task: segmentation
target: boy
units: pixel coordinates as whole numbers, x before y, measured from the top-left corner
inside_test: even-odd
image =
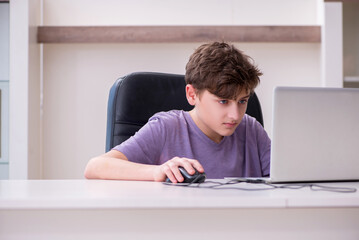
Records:
[[[186,66],[186,96],[189,103],[194,106],[193,110],[187,112],[176,110],[158,113],[149,119],[148,123],[132,137],[103,155],[90,160],[85,171],[86,178],[137,180],[163,181],[168,177],[173,183],[180,182],[184,180],[178,169],[181,166],[185,168],[189,174],[194,174],[196,170],[200,172],[206,172],[207,178],[242,177],[254,177],[269,176],[270,156],[270,139],[260,124],[253,118],[245,114],[249,97],[259,82],[259,77],[263,74],[251,63],[251,59],[233,46],[226,43],[215,42],[201,45],[191,56]]]

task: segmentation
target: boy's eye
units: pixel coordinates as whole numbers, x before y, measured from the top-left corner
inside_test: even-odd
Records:
[[[249,101],[246,99],[242,100],[240,100],[239,103],[241,104],[245,104]]]
[[[228,100],[219,100],[219,103],[222,104],[227,104],[228,102]]]

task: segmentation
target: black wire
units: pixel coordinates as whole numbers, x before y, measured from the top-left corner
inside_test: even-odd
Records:
[[[203,188],[219,190],[233,189],[234,190],[253,191],[257,191],[262,190],[260,191],[267,190],[272,190],[273,188],[272,186],[264,188],[250,188],[230,187],[226,187],[229,185],[234,185],[240,183],[238,182],[228,182],[224,183],[213,181],[206,181],[203,183],[169,183],[163,182],[163,184],[168,185],[180,187],[195,188]],[[208,184],[213,184],[211,185],[206,185]]]
[[[291,190],[301,189],[307,187],[313,191],[327,191],[341,193],[353,193],[358,190],[355,188],[345,187],[341,187],[325,186],[317,184],[307,183],[309,184],[274,184],[266,183],[259,179],[258,180],[254,179],[234,179],[224,183],[215,181],[206,181],[202,183],[171,183],[163,182],[163,184],[168,185],[180,187],[199,188],[204,188],[220,190],[229,189],[235,190],[252,191],[259,191],[279,189],[293,189]],[[227,187],[233,185],[239,185],[240,183],[261,184],[267,187],[262,188],[245,188],[234,186],[236,187]]]

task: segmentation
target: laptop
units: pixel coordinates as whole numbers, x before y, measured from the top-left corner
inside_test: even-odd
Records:
[[[272,124],[272,138],[271,159],[270,178],[264,182],[277,183],[302,182],[347,181],[359,180],[359,89],[336,88],[282,87],[278,87],[274,89]]]

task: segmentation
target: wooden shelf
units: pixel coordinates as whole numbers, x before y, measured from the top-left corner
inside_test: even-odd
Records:
[[[321,26],[40,26],[38,28],[37,39],[38,43],[167,43],[190,42],[222,41],[239,42],[321,42]]]

